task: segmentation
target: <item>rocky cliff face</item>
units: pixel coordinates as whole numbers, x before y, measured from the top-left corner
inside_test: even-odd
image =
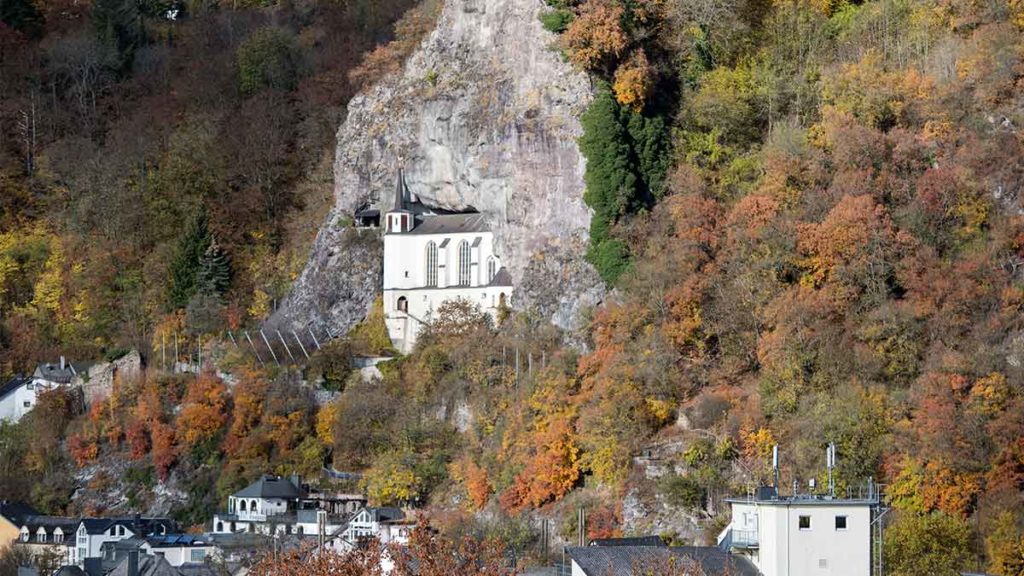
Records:
[[[600,281],[593,269],[583,261],[590,215],[582,200],[584,163],[575,142],[581,131],[578,118],[592,98],[588,77],[572,69],[550,45],[556,39],[542,28],[537,17],[544,4],[539,0],[446,0],[437,28],[407,62],[402,75],[388,79],[350,102],[348,119],[339,131],[335,168],[335,206],[317,240],[311,260],[278,318],[297,324],[324,313],[331,325],[343,331],[366,312],[373,297],[362,292],[380,284],[380,268],[354,271],[351,264],[365,255],[340,254],[348,231],[338,224],[364,206],[388,209],[398,169],[403,167],[409,190],[428,206],[457,210],[474,208],[485,214],[495,232],[497,247],[517,286],[512,302],[519,308],[534,308],[564,327],[570,327],[580,308],[593,304],[603,296]]]

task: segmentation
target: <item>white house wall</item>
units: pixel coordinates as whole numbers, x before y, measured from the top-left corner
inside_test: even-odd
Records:
[[[871,510],[869,506],[835,505],[818,504],[808,505],[760,504],[753,503],[733,503],[731,528],[735,539],[736,533],[756,527],[758,535],[758,548],[745,553],[765,576],[870,576],[871,552],[870,532]],[[847,516],[847,527],[844,531],[835,529],[836,516]],[[810,516],[811,529],[799,529],[799,516]],[[748,520],[756,514],[756,523]]]
[[[437,309],[445,302],[458,299],[467,299],[495,318],[502,294],[509,298],[511,290],[509,286],[489,286],[487,262],[494,257],[497,271],[500,267],[500,262],[493,250],[493,234],[489,232],[434,234],[417,234],[413,232],[401,234],[392,233],[384,235],[384,309],[389,335],[396,346],[403,352],[410,352],[424,324],[434,318]],[[427,287],[426,248],[431,241],[438,247],[438,281],[436,287]],[[458,286],[459,274],[459,245],[464,241],[470,245],[470,286]],[[399,311],[399,300],[404,297],[407,303],[407,311]],[[478,246],[472,247],[478,238]]]

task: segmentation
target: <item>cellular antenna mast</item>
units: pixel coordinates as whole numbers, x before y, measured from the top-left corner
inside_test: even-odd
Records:
[[[834,443],[830,442],[826,450],[826,457],[828,476],[828,492],[830,496],[835,496],[835,488],[833,476],[833,471],[836,465],[836,451]]]
[[[777,491],[780,485],[779,470],[779,449],[778,445],[774,445],[772,453],[772,462],[774,481],[774,486]]]

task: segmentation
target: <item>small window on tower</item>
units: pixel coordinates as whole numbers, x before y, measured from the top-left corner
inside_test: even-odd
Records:
[[[807,516],[801,515],[798,520],[799,524],[798,525],[800,530],[811,530],[811,517]]]
[[[847,530],[847,516],[835,516],[835,530]]]

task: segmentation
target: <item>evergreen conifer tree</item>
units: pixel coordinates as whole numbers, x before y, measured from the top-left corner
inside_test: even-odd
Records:
[[[212,237],[208,228],[208,220],[205,210],[201,210],[194,220],[187,233],[181,239],[170,268],[170,274],[168,290],[168,299],[171,309],[180,309],[185,307],[197,290],[198,275],[202,259],[212,243]]]
[[[0,21],[26,35],[33,37],[37,36],[43,31],[44,18],[32,0],[0,0]]]
[[[584,132],[579,141],[581,151],[587,160],[585,177],[586,189],[583,200],[594,210],[590,231],[591,243],[587,257],[606,282],[613,283],[628,265],[628,256],[624,243],[609,236],[611,227],[623,215],[635,209],[638,203],[638,179],[630,145],[630,137],[622,118],[623,111],[606,85],[602,86],[591,105],[581,118]]]
[[[222,295],[229,289],[232,276],[230,261],[227,255],[214,238],[200,259],[197,281],[197,293]]]

